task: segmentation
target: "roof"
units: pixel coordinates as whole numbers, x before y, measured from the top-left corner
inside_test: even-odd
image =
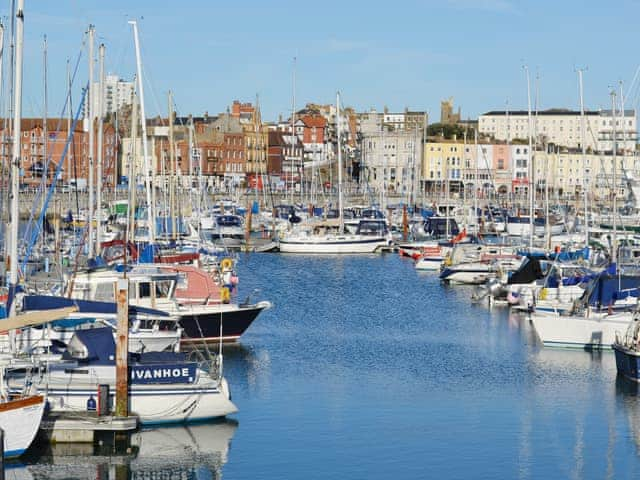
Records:
[[[319,115],[304,115],[301,119],[305,126],[309,128],[326,128],[327,122],[325,118]]]
[[[47,132],[67,131],[68,119],[56,118],[49,118],[47,121]],[[43,127],[43,118],[23,118],[21,122],[21,128],[23,132]],[[75,132],[83,132],[83,122],[81,121],[76,122]],[[4,125],[4,119],[0,119],[0,125]],[[0,130],[2,130],[1,126]]]
[[[531,114],[538,116],[579,116],[581,111],[565,109],[553,108],[552,109],[542,110]],[[499,110],[497,111],[490,111],[483,114],[480,116],[504,116],[508,115],[513,116],[528,116],[528,110],[517,110],[509,111]],[[611,110],[593,110],[589,111],[584,111],[585,115],[594,116],[602,115],[605,116],[611,116]],[[635,110],[629,110],[624,110],[624,116],[635,116]],[[620,112],[616,113],[620,115]]]

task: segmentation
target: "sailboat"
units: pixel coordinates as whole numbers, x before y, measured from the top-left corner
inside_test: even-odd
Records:
[[[323,254],[348,254],[373,253],[381,248],[393,244],[389,233],[379,229],[371,229],[370,222],[366,219],[361,219],[355,233],[346,233],[344,223],[342,181],[342,149],[340,123],[340,96],[337,92],[336,99],[336,119],[338,170],[338,218],[329,220],[319,223],[298,226],[290,232],[282,234],[279,240],[279,248],[282,253]]]
[[[128,362],[130,411],[138,416],[141,424],[153,424],[203,421],[221,417],[237,412],[236,406],[231,402],[228,384],[222,373],[221,357],[216,356],[206,370],[195,361],[188,361],[185,354],[170,352],[151,352],[131,355]],[[42,395],[46,393],[51,411],[81,411],[86,409],[87,403],[97,391],[100,385],[109,385],[109,392],[114,398],[116,386],[115,343],[111,327],[77,330],[63,354],[62,361],[50,364],[46,370],[32,380],[32,384]],[[8,379],[10,392],[17,392],[24,383],[24,373],[17,372]]]

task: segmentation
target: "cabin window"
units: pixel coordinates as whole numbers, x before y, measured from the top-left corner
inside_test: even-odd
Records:
[[[139,288],[139,298],[147,298],[151,296],[151,293],[150,282],[140,282],[138,286]]]
[[[95,301],[111,302],[115,302],[114,284],[110,283],[102,283],[97,285],[95,296]]]
[[[155,282],[156,294],[157,297],[165,297],[165,298],[169,297],[169,296],[171,289],[172,281],[170,280],[161,280],[163,281],[159,281]]]

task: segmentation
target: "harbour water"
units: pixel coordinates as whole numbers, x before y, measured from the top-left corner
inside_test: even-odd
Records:
[[[239,413],[226,422],[185,427],[160,428],[138,433],[131,449],[117,456],[108,448],[38,447],[10,471],[7,478],[121,478],[240,479],[263,478],[319,479],[516,478],[637,478],[640,472],[640,400],[634,386],[617,379],[613,353],[542,349],[527,319],[496,307],[470,303],[471,289],[464,287],[444,287],[434,274],[417,274],[411,261],[393,255],[318,257],[248,253],[239,258],[240,298],[260,288],[254,298],[271,299],[275,308],[263,313],[237,345],[225,347],[225,372]]]

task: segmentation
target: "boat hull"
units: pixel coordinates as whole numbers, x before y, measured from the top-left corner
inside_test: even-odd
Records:
[[[440,274],[440,279],[445,282],[468,284],[482,284],[486,282],[488,278],[495,276],[496,272],[490,265],[475,264],[459,265],[444,268]]]
[[[44,410],[45,401],[43,395],[35,395],[29,397],[13,400],[0,404],[0,427],[4,432],[4,456],[7,458],[20,456],[25,452],[32,442],[38,431]]]
[[[236,341],[250,326],[260,313],[271,305],[267,302],[261,302],[257,304],[227,309],[209,309],[185,308],[179,315],[179,323],[183,329],[183,333],[180,344],[195,344],[205,342],[217,342],[221,340],[229,342]]]
[[[316,254],[362,254],[373,253],[382,247],[388,246],[388,240],[382,237],[360,238],[353,238],[356,237],[347,235],[342,237],[318,238],[281,239],[279,243],[280,252],[285,253]]]
[[[636,351],[627,348],[622,345],[615,343],[613,347],[615,355],[617,372],[632,381],[640,383],[640,353]]]
[[[222,417],[237,412],[237,407],[231,402],[228,387],[224,379],[219,385],[214,380],[190,384],[134,384],[129,386],[129,410],[131,414],[137,415],[141,424],[150,425],[154,424],[198,422]],[[86,411],[89,398],[97,399],[99,384],[109,384],[110,400],[111,405],[115,405],[115,379],[91,375],[92,379],[80,380],[74,377],[60,378],[52,377],[48,379],[48,383],[39,383],[37,386],[39,393],[46,393],[49,407],[53,412],[70,412]]]
[[[581,316],[542,315],[532,314],[531,319],[539,338],[545,346],[587,349],[608,349],[612,347],[616,337],[616,333],[625,332],[633,314],[627,312],[610,315],[594,313],[588,318]]]

